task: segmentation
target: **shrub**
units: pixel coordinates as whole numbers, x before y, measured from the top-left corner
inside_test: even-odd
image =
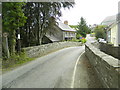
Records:
[[[105,36],[105,32],[102,30],[97,30],[95,34],[95,36],[98,40],[98,38],[103,38],[104,40]]]
[[[105,31],[106,33],[105,27],[107,26],[102,25],[98,25],[100,26],[95,27],[95,36],[98,40],[98,38],[102,38],[105,39],[106,38],[106,34]]]
[[[79,34],[77,34],[76,37],[78,39],[80,39],[80,37],[83,37]]]
[[[78,42],[78,39],[73,39],[69,41]]]
[[[80,40],[80,42],[85,43],[86,43],[87,40],[84,38]]]

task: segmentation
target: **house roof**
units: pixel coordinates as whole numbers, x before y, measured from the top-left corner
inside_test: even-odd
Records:
[[[104,19],[101,24],[104,25],[110,26],[111,25],[115,23],[116,21],[117,16],[115,15],[111,16],[109,16]]]
[[[76,30],[75,30],[68,25],[64,24],[65,23],[58,22],[58,27],[64,31],[69,31],[76,32]]]
[[[56,42],[54,41],[59,41],[61,40],[53,35],[46,34],[46,35],[51,41]]]

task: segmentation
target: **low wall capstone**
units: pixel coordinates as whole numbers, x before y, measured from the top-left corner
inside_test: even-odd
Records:
[[[85,47],[85,54],[88,58],[91,64],[94,68],[98,77],[105,88],[120,88],[120,77],[119,79],[120,75],[120,65],[119,60],[109,55],[105,54],[105,53],[100,51],[100,50],[96,48],[92,45],[90,44],[86,44]]]
[[[114,57],[119,59],[120,61],[120,46],[118,46],[116,47],[110,44],[100,42],[99,45],[99,49],[107,54],[112,55]]]
[[[80,46],[83,44],[80,42],[72,42],[66,41],[64,42],[58,42],[46,44],[38,46],[29,47],[25,48],[23,48],[26,52],[29,58],[30,57],[37,57],[42,56],[54,51],[67,47],[76,46]]]

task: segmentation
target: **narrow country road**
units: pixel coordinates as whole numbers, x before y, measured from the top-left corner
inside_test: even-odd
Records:
[[[79,46],[81,47],[71,47],[63,49],[60,50],[47,55],[39,58],[38,59],[33,61],[27,64],[30,64],[36,62],[37,64],[38,65],[33,68],[28,72],[19,77],[10,83],[2,87],[5,88],[70,88],[71,86],[73,74],[74,69],[75,65],[76,62],[81,53],[83,52],[85,47],[83,46]],[[3,77],[3,82],[5,78],[6,77]],[[24,68],[23,70],[25,70]]]
[[[96,37],[91,37],[90,34],[87,34],[86,39],[87,39],[87,43],[94,43],[96,41],[95,38]]]

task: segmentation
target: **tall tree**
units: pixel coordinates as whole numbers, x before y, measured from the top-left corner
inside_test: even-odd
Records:
[[[47,3],[42,2],[44,3],[40,3],[37,5],[41,6],[39,10],[40,10],[39,14],[40,12],[40,19],[39,17],[40,21],[39,19],[40,23],[39,22],[40,27],[39,30],[40,28],[39,32],[40,30],[39,35],[40,35],[38,44],[41,44],[43,36],[45,35],[46,31],[51,30],[50,27],[51,26],[52,28],[52,23],[53,23],[56,21],[52,22],[50,21],[55,19],[51,19],[51,17],[58,18],[61,16],[61,9],[60,11],[61,7],[67,8],[65,7],[69,8],[74,5],[72,4],[74,3],[68,2],[60,2],[62,3],[56,2],[51,3],[53,2],[49,3],[51,2]]]
[[[88,27],[86,22],[84,18],[82,16],[78,25],[78,29],[77,34],[79,34],[83,36],[81,37],[86,37],[86,33],[87,35],[90,31],[89,27]]]
[[[42,42],[43,37],[46,33],[46,32],[50,31],[48,32],[53,32],[51,28],[53,28],[54,24],[56,24],[56,23],[55,19],[57,18],[57,19],[61,16],[62,12],[61,14],[61,9],[62,7],[67,8],[68,8],[72,7],[74,3],[72,2],[31,2],[27,3],[25,7],[23,8],[25,8],[25,12],[24,12],[27,17],[28,17],[26,25],[23,28],[24,31],[25,29],[25,32],[21,31],[23,32],[21,32],[23,36],[22,35],[22,40],[23,44],[25,42],[29,43],[23,46],[37,45],[40,45]],[[27,39],[27,40],[24,39],[28,38]],[[25,37],[26,36],[28,37]]]
[[[25,23],[27,18],[25,17],[23,12],[22,7],[26,4],[22,2],[3,2],[2,5],[2,10],[3,14],[2,15],[3,29],[3,33],[6,32],[8,33],[8,43],[9,41],[8,45],[9,43],[10,52],[13,53],[15,52],[16,38],[16,32],[19,27],[24,26],[24,22]]]

